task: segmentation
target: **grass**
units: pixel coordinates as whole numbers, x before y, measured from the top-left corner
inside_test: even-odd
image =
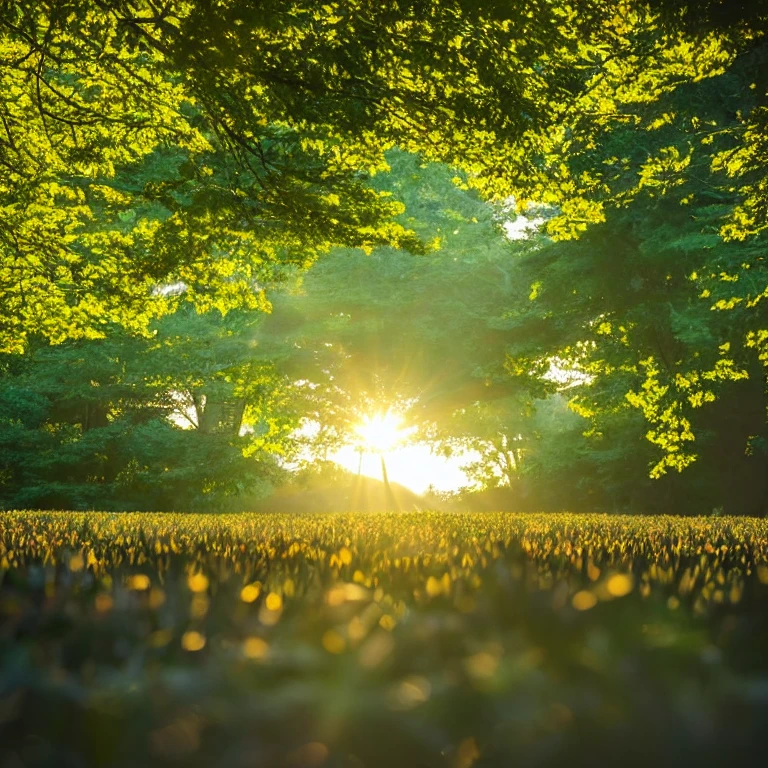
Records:
[[[625,765],[718,765],[760,745],[768,711],[768,522],[751,518],[695,518],[587,515],[442,514],[290,516],[9,512],[0,519],[0,768],[51,766],[368,766],[569,766],[608,761]]]

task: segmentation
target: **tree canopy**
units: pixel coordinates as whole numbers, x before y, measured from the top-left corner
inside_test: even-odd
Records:
[[[373,190],[369,178],[387,167],[384,152],[395,146],[466,171],[465,181],[492,199],[514,194],[520,207],[530,200],[560,206],[549,227],[558,237],[571,237],[650,186],[663,187],[712,137],[721,143],[711,159],[721,184],[738,187],[740,201],[722,227],[727,237],[740,238],[763,228],[764,83],[756,81],[752,105],[723,127],[699,117],[696,142],[663,144],[646,153],[617,153],[602,140],[621,125],[656,134],[665,125],[689,125],[692,116],[669,112],[664,99],[693,83],[720,75],[762,44],[762,16],[744,14],[723,25],[718,3],[710,3],[700,25],[691,25],[687,4],[543,0],[531,3],[403,2],[385,4],[347,0],[320,5],[293,0],[209,3],[139,0],[40,3],[16,0],[0,10],[0,76],[5,93],[0,158],[3,348],[20,352],[32,333],[54,340],[101,336],[112,321],[142,332],[152,319],[187,301],[200,309],[266,306],[259,289],[283,263],[307,264],[334,245],[370,248],[383,243],[423,251],[425,244],[392,218],[402,210],[401,201]]]

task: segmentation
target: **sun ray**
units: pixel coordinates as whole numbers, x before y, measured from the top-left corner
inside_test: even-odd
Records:
[[[355,431],[363,442],[362,447],[366,450],[378,453],[385,453],[390,451],[407,436],[409,430],[401,430],[402,417],[388,411],[384,413],[378,413],[372,416],[365,416],[361,424],[355,426]]]

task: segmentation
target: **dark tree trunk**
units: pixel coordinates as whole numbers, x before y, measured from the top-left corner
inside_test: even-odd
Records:
[[[223,400],[218,400],[206,395],[204,405],[199,397],[194,398],[195,405],[198,421],[198,428],[201,433],[207,434],[222,433],[235,437],[239,435],[242,424],[246,403],[245,399]]]
[[[82,431],[86,432],[92,429],[103,427],[108,425],[108,406],[101,403],[92,403],[86,402],[82,422]]]

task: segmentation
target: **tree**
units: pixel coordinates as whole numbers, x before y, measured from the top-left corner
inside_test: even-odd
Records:
[[[614,425],[634,423],[637,437],[644,436],[656,450],[649,458],[650,475],[657,478],[695,465],[685,482],[703,500],[726,509],[764,511],[768,502],[766,481],[766,374],[763,347],[765,267],[763,234],[737,239],[731,224],[744,200],[743,191],[722,176],[721,158],[733,148],[733,133],[754,105],[752,83],[763,68],[766,50],[758,46],[717,78],[690,85],[665,99],[669,117],[649,132],[634,127],[618,128],[593,149],[597,156],[661,153],[664,148],[698,145],[687,154],[680,148],[663,184],[651,175],[643,190],[574,243],[543,242],[519,262],[516,276],[520,291],[508,325],[517,335],[510,349],[510,371],[525,375],[537,361],[555,358],[587,376],[582,385],[567,391],[573,406],[592,422],[591,435],[612,451],[637,443]],[[663,486],[682,494],[682,485],[665,479]],[[645,419],[640,421],[624,413],[633,409]],[[532,286],[530,301],[525,301],[525,286]],[[613,422],[613,435],[605,428]]]
[[[220,3],[142,0],[67,2],[18,0],[0,8],[0,80],[5,94],[0,151],[0,294],[3,310],[0,338],[4,350],[22,351],[31,333],[53,340],[99,337],[115,321],[135,332],[145,331],[152,320],[188,301],[201,310],[265,306],[259,291],[274,264],[307,263],[334,245],[370,248],[383,243],[419,251],[423,246],[392,218],[402,210],[397,201],[374,192],[367,180],[386,167],[384,152],[395,146],[466,170],[465,182],[498,199],[515,193],[521,206],[529,200],[559,205],[561,213],[549,226],[560,237],[574,236],[634,195],[648,180],[663,179],[679,160],[668,152],[633,164],[628,175],[600,158],[585,167],[592,146],[619,124],[654,125],[666,94],[722,72],[745,50],[761,44],[763,17],[740,17],[733,26],[710,24],[695,30],[670,1],[666,28],[643,2],[538,0],[528,5],[421,0],[392,4],[339,0],[321,6],[301,0],[256,0]],[[728,224],[735,238],[761,227],[763,128],[761,83],[754,104],[727,132],[734,144],[717,161],[741,189],[742,203]],[[185,287],[178,295],[158,289],[165,284]]]
[[[507,337],[502,325],[512,293],[513,253],[528,246],[524,243],[511,244],[503,232],[504,209],[484,203],[477,193],[453,184],[454,170],[435,164],[423,164],[415,156],[393,152],[387,157],[393,171],[377,178],[377,185],[403,198],[407,212],[400,221],[424,241],[437,244],[428,254],[416,256],[380,248],[371,253],[336,251],[273,294],[273,311],[259,328],[259,348],[281,351],[279,367],[289,378],[300,382],[310,404],[303,416],[314,425],[312,455],[326,456],[332,448],[355,442],[355,427],[363,417],[388,411],[405,412],[406,424],[417,429],[412,438],[428,441],[437,451],[448,453],[470,449],[483,455],[474,472],[485,484],[511,484],[528,449],[529,423],[536,399],[551,390],[533,378],[523,387],[503,369]]]
[[[261,315],[197,315],[188,311],[161,320],[150,339],[130,337],[116,329],[104,340],[68,342],[54,347],[43,345],[23,357],[5,356],[0,386],[2,463],[0,470],[0,504],[7,507],[209,510],[223,511],[263,494],[282,474],[277,458],[291,453],[290,435],[296,424],[289,398],[290,386],[252,349],[251,334]]]

